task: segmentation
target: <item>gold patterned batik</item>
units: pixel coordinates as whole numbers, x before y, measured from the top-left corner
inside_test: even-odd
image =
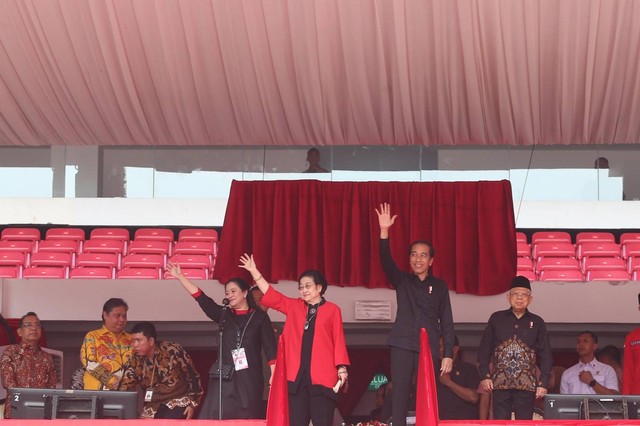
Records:
[[[494,365],[495,367],[493,377],[494,389],[514,389],[530,391],[535,391],[536,387],[536,353],[526,344],[514,335],[513,337],[503,342],[496,347],[494,351]]]

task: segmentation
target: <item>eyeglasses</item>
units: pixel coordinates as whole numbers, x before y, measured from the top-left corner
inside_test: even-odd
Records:
[[[40,329],[41,327],[41,323],[37,322],[38,323],[33,323],[27,322],[22,325],[23,328],[33,328]]]
[[[514,297],[518,298],[522,297],[523,298],[527,298],[531,296],[531,293],[517,292],[510,292],[509,294]]]
[[[309,284],[311,283],[304,285],[299,285],[298,290],[299,288],[299,291],[307,290],[311,290],[315,285],[316,284]]]

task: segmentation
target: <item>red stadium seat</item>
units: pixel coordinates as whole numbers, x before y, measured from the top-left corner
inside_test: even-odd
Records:
[[[520,257],[531,257],[531,250],[528,244],[526,243],[521,242],[517,242],[517,256]]]
[[[525,271],[533,271],[533,263],[531,259],[527,257],[518,257],[517,260],[517,270],[518,272]]]
[[[586,274],[591,271],[600,270],[620,270],[627,271],[627,266],[624,260],[620,258],[602,257],[589,257],[584,259],[584,265],[583,269]]]
[[[130,239],[130,234],[128,230],[124,228],[96,228],[91,231],[90,236],[90,240],[114,240],[122,242],[123,246],[123,254],[127,253],[128,244]]]
[[[163,260],[162,268],[166,267],[166,262],[168,255],[170,247],[171,242],[166,241],[154,240],[134,240],[130,242],[128,251],[128,255],[141,254],[145,255],[148,254],[153,254],[162,256],[162,262]]]
[[[536,232],[532,235],[531,244],[533,245],[541,243],[556,243],[560,242],[571,243],[571,237],[568,232],[558,231],[540,231]]]
[[[29,265],[31,253],[35,247],[35,243],[32,241],[19,241],[0,241],[0,252],[16,251],[25,254],[25,262],[24,266],[28,267]]]
[[[636,271],[640,271],[640,257],[632,257],[634,258],[629,258],[627,264],[627,272],[634,274]]]
[[[204,269],[181,268],[181,272],[189,279],[199,279],[204,280],[208,279],[208,270]],[[164,279],[174,279],[168,272],[164,272]]]
[[[80,266],[70,271],[70,279],[115,279],[115,268],[93,267],[84,266]]]
[[[83,253],[78,256],[76,263],[77,268],[81,267],[104,268],[108,269],[114,272],[112,278],[115,277],[115,271],[119,264],[119,260],[118,255],[110,253]]]
[[[539,259],[536,263],[535,271],[539,274],[543,271],[556,270],[580,270],[580,265],[577,259],[568,257],[545,257]]]
[[[209,271],[211,271],[213,267],[210,256],[202,255],[176,254],[171,258],[171,262],[179,265],[183,269],[201,269],[206,271],[206,276],[205,280],[209,278]]]
[[[516,242],[521,242],[529,244],[528,243],[528,242],[526,234],[522,232],[516,232]]]
[[[155,271],[155,275],[160,279],[162,271],[165,266],[165,258],[163,255],[151,254],[130,254],[122,258],[122,269],[132,268],[137,269],[150,269]]]
[[[41,278],[50,279],[64,279],[68,277],[66,277],[65,268],[53,267],[31,267],[25,269],[23,273],[23,278],[28,279],[37,279]]]
[[[577,247],[577,254],[579,259],[586,257],[621,257],[621,252],[619,244],[612,242],[588,242],[590,241],[579,244]]]
[[[0,240],[5,241],[39,241],[41,237],[39,229],[35,228],[5,228],[0,235]]]
[[[178,239],[179,242],[188,241],[205,241],[213,243],[218,241],[218,232],[214,229],[191,229],[187,228],[180,231]]]
[[[538,278],[534,271],[530,270],[523,270],[517,272],[517,275],[523,276],[527,278],[531,281],[536,281],[539,279]]]
[[[144,268],[123,268],[117,272],[116,277],[118,279],[151,279],[156,280],[160,279],[160,269]]]
[[[0,267],[7,267],[12,268],[16,270],[16,278],[22,278],[23,269],[25,266],[25,254],[21,252],[17,251],[10,251],[6,252],[0,252]]]
[[[134,240],[146,240],[163,241],[174,242],[174,234],[171,229],[161,228],[141,228],[136,230],[134,236]]]
[[[625,233],[621,234],[620,239],[620,244],[623,245],[628,243],[635,242],[640,243],[640,233],[636,232],[634,233]]]
[[[624,259],[629,259],[635,257],[640,257],[640,241],[636,242],[637,241],[627,241],[625,244],[621,245],[621,254]]]
[[[581,232],[576,235],[576,239],[575,241],[576,245],[581,244],[587,242],[611,242],[615,243],[615,238],[613,234],[609,232]]]
[[[79,242],[84,241],[86,237],[84,229],[78,228],[51,228],[46,231],[45,238],[47,240],[62,239],[73,240]]]
[[[179,254],[188,254],[192,255],[194,254],[210,256],[212,266],[217,255],[217,242],[195,241],[184,241],[182,242],[177,242],[174,247],[174,255]]]
[[[75,267],[76,254],[78,250],[78,242],[71,240],[43,240],[38,243],[37,251],[32,254],[31,258],[33,259],[34,255],[41,252],[50,253],[52,252],[57,253],[67,253],[71,255],[71,267]]]
[[[621,270],[617,269],[615,270],[594,270],[587,272],[587,281],[627,281],[631,280],[631,275],[625,270]]]
[[[543,257],[575,257],[575,249],[573,244],[565,242],[559,242],[555,243],[551,242],[542,242],[535,245],[533,249],[533,257],[538,260]]]
[[[585,280],[581,271],[573,269],[569,270],[555,270],[545,270],[540,273],[539,280],[542,281],[554,281],[577,282],[581,282]]]
[[[5,266],[0,266],[0,278],[18,278],[18,269],[17,267]]]
[[[121,264],[121,260],[124,253],[125,247],[126,242],[121,240],[101,239],[94,240],[86,240],[83,249],[83,253],[106,254],[114,254],[117,258],[117,268],[120,268]]]
[[[31,267],[56,267],[61,268],[64,272],[64,278],[68,277],[69,270],[71,266],[72,256],[70,253],[60,252],[52,252],[41,251],[32,254],[31,261]]]

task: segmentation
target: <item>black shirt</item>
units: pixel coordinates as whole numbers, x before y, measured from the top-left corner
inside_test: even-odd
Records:
[[[478,356],[480,375],[482,379],[491,378],[495,389],[512,389],[534,391],[537,386],[547,388],[553,362],[547,330],[543,319],[527,310],[522,317],[518,319],[511,309],[493,313],[490,318],[485,329],[478,351]],[[492,375],[489,370],[489,362],[493,362],[494,370]],[[540,378],[537,380],[536,363],[540,368]]]
[[[436,376],[438,398],[439,414],[440,420],[451,420],[478,419],[479,415],[478,405],[467,401],[455,394],[449,387],[442,385]],[[476,393],[480,380],[477,368],[472,364],[460,361],[457,359],[454,361],[452,370],[450,374],[452,381],[463,387],[471,389]]]
[[[388,239],[380,239],[380,256],[383,268],[388,279],[396,290],[397,306],[397,316],[388,340],[388,345],[412,351],[419,352],[419,343],[420,329],[425,328],[428,334],[432,357],[438,358],[439,337],[443,335],[444,349],[444,357],[452,358],[454,338],[453,320],[448,288],[444,281],[430,275],[423,281],[415,274],[402,271],[396,265],[391,255]]]

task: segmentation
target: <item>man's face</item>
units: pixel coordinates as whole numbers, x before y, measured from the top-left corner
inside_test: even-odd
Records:
[[[577,353],[581,356],[593,356],[598,346],[593,340],[592,335],[585,333],[578,335],[576,346]]]
[[[532,299],[531,291],[529,289],[521,287],[516,287],[511,289],[507,296],[510,304],[513,310],[519,312],[523,311],[527,308],[530,303]]]
[[[433,259],[430,254],[430,249],[428,245],[421,243],[417,243],[412,246],[410,256],[410,266],[415,275],[420,275],[428,273],[429,267],[433,264]]]
[[[142,332],[138,333],[132,334],[132,344],[134,352],[139,356],[144,357],[150,357],[153,353],[155,344],[155,340],[153,337],[147,338]]]
[[[103,318],[105,327],[114,334],[118,334],[122,332],[126,326],[127,322],[127,309],[123,306],[118,306],[113,308],[110,312],[103,312]]]
[[[23,342],[30,345],[35,345],[38,343],[42,333],[41,324],[39,318],[36,316],[28,316],[24,318],[21,326],[19,327],[17,331]]]

